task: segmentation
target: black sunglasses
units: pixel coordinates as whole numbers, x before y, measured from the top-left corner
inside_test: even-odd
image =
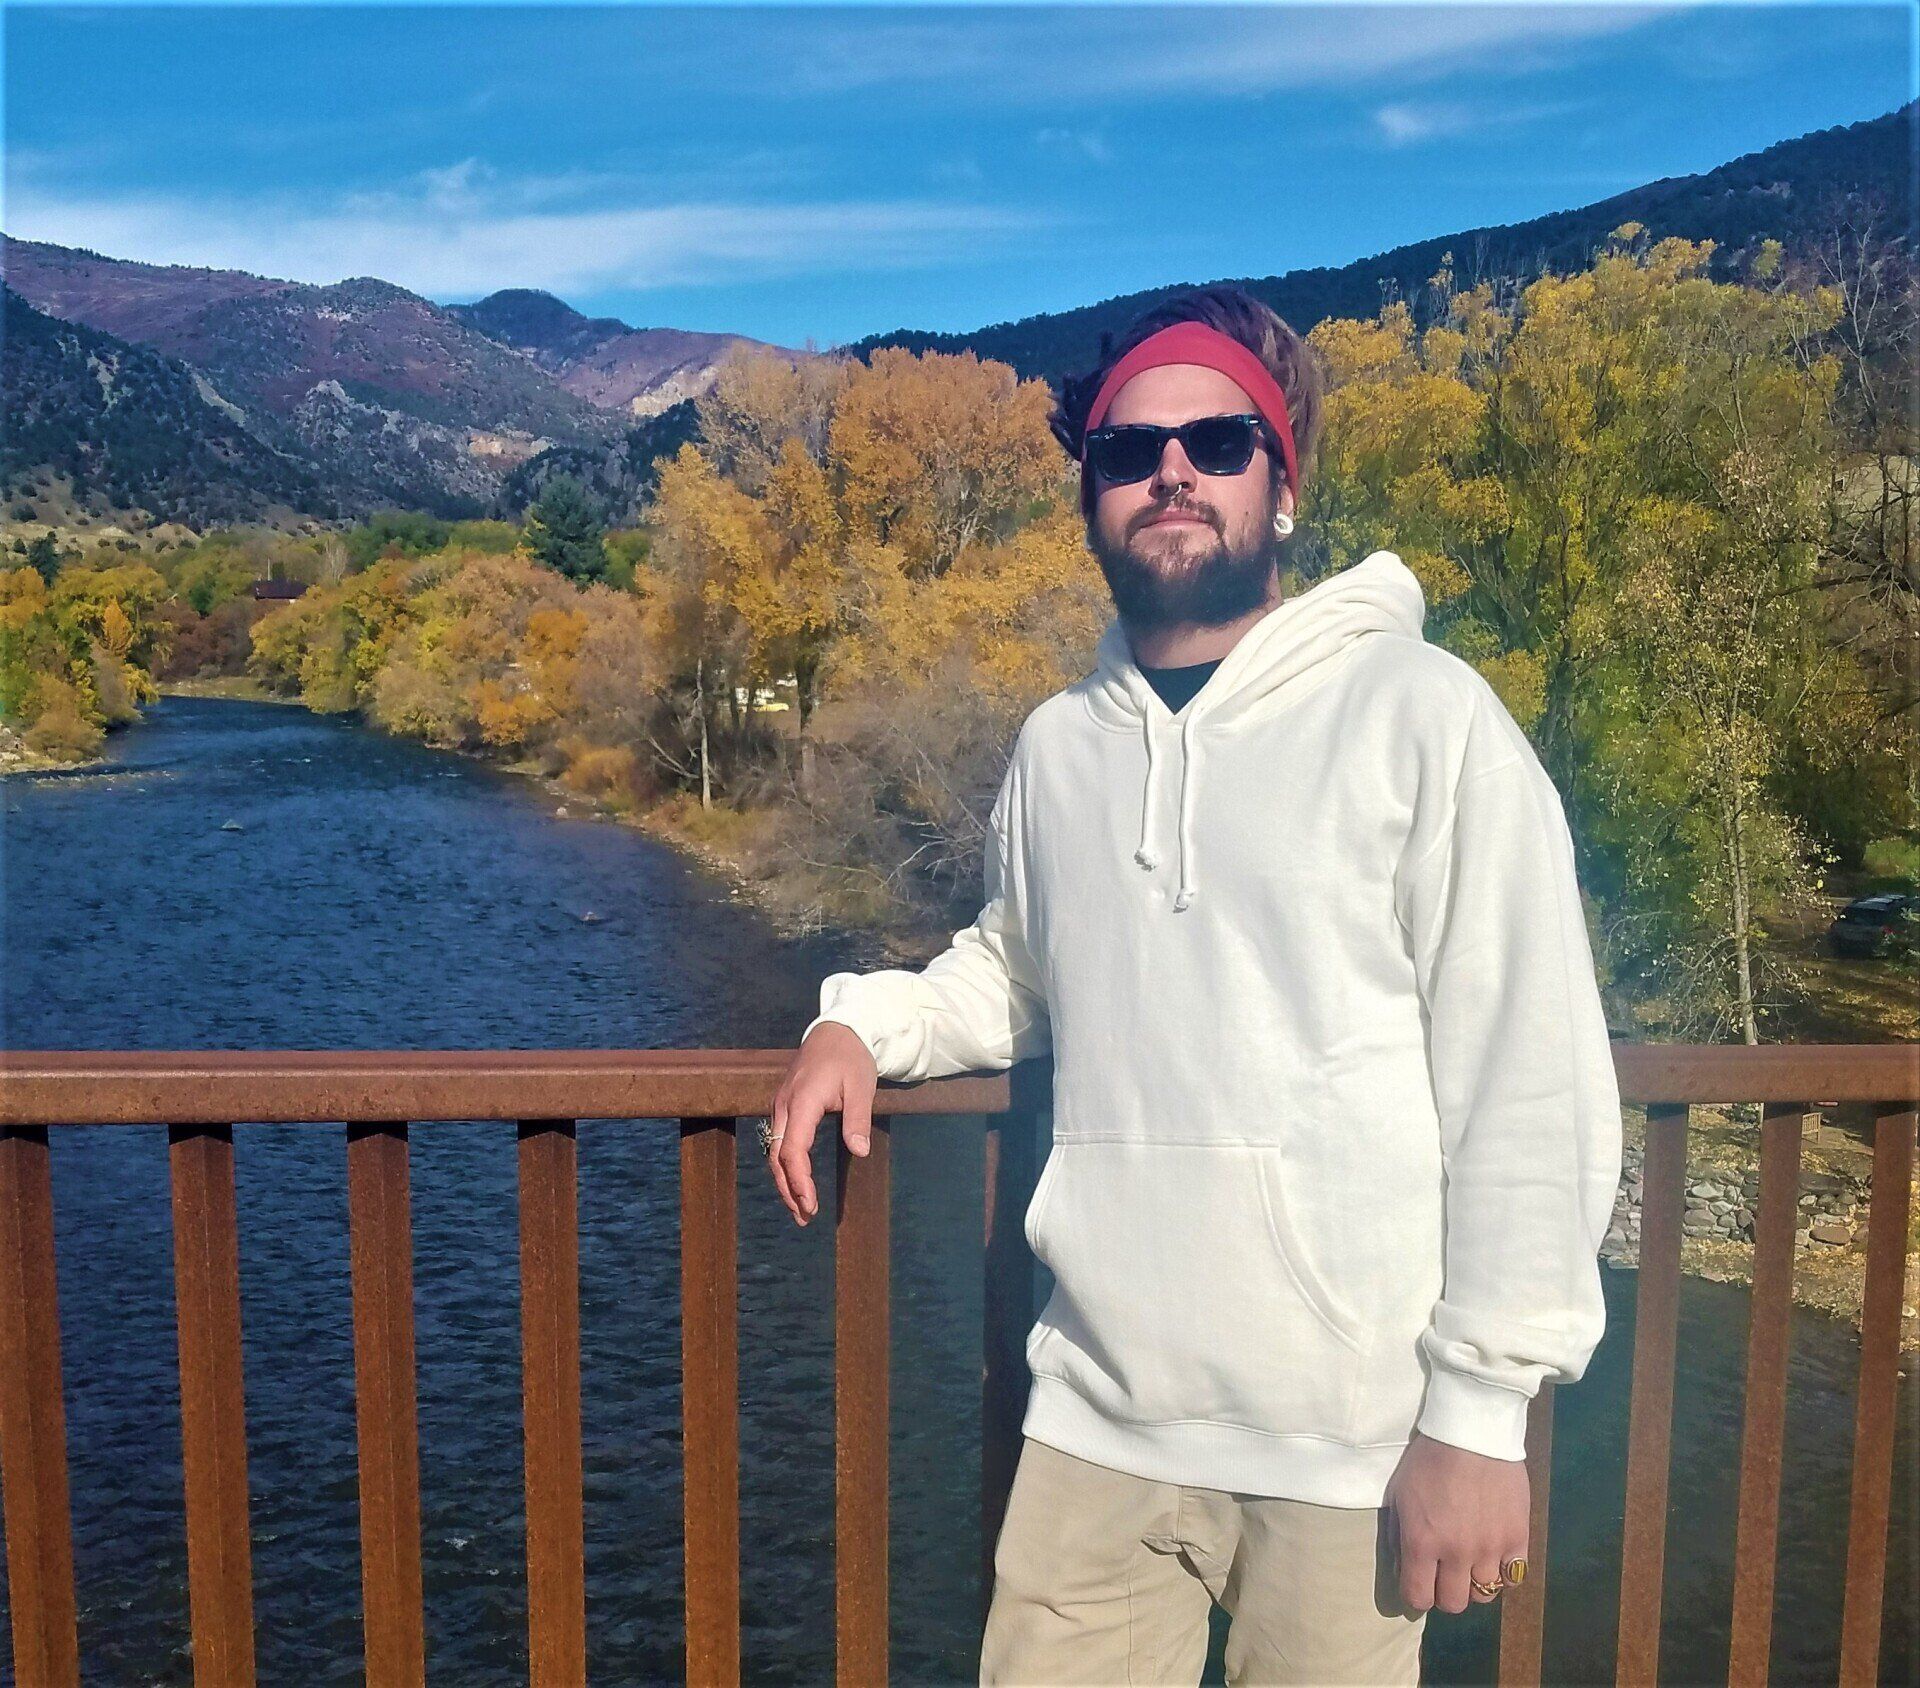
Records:
[[[1103,426],[1086,434],[1086,463],[1106,480],[1121,484],[1139,481],[1155,473],[1168,440],[1178,438],[1188,459],[1200,473],[1217,476],[1238,474],[1246,469],[1256,446],[1264,442],[1264,420],[1252,414],[1202,416],[1177,426],[1134,424]]]

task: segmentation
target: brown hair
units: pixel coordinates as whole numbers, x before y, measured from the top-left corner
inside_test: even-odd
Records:
[[[1115,340],[1111,333],[1103,333],[1097,366],[1083,377],[1066,376],[1049,425],[1055,438],[1075,461],[1080,460],[1087,413],[1108,372],[1127,352],[1156,331],[1178,322],[1197,320],[1228,334],[1258,356],[1283,390],[1292,424],[1301,485],[1295,489],[1296,504],[1311,476],[1311,465],[1322,427],[1326,380],[1320,361],[1302,337],[1269,306],[1238,285],[1219,284],[1179,294],[1141,315]],[[1083,474],[1080,496],[1083,515],[1091,515],[1094,477]],[[1275,491],[1284,480],[1284,465],[1272,453]]]

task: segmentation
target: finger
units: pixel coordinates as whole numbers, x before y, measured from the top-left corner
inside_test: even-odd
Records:
[[[857,1155],[865,1156],[870,1149],[872,1091],[856,1083],[848,1086],[843,1096],[843,1135],[850,1150]]]
[[[1401,1595],[1409,1609],[1416,1612],[1426,1612],[1434,1606],[1437,1566],[1437,1560],[1431,1552],[1422,1551],[1417,1543],[1410,1543],[1402,1536],[1398,1548]]]
[[[1469,1578],[1469,1560],[1459,1557],[1449,1557],[1439,1560],[1434,1583],[1434,1603],[1439,1609],[1452,1613],[1464,1612],[1471,1599],[1471,1588]]]
[[[770,1120],[774,1138],[767,1157],[770,1172],[780,1198],[797,1223],[801,1217],[797,1202],[792,1192],[779,1156],[781,1139],[785,1131],[788,1112],[784,1090],[776,1094],[773,1113]]]
[[[1489,1603],[1498,1597],[1502,1574],[1499,1564],[1483,1557],[1474,1561],[1471,1568],[1470,1599],[1475,1603]],[[1474,1583],[1494,1588],[1495,1592],[1483,1594]]]
[[[803,1096],[796,1100],[789,1111],[787,1128],[777,1152],[785,1175],[798,1205],[797,1219],[804,1224],[817,1210],[817,1199],[811,1172],[810,1150],[822,1108],[817,1100]]]

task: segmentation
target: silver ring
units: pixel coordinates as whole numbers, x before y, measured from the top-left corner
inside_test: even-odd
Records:
[[[762,1152],[770,1157],[774,1149],[785,1133],[774,1134],[770,1118],[763,1118],[756,1124]]]

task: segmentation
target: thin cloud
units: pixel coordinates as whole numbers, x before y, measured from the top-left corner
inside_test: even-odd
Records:
[[[213,201],[151,196],[116,198],[16,196],[7,218],[12,234],[153,263],[219,267],[314,283],[372,274],[436,299],[472,296],[511,284],[574,293],[616,288],[639,289],[815,274],[911,269],[940,264],[1061,221],[1057,217],[1001,207],[904,200],[762,204],[722,201],[537,209],[545,199],[579,188],[579,178],[502,179],[475,159],[416,175],[393,189],[353,195],[317,208],[284,201]]]
[[[986,182],[986,173],[978,159],[970,155],[936,158],[928,167],[926,173],[929,180],[941,185],[969,187],[978,187]]]
[[[1094,131],[1064,127],[1050,126],[1041,128],[1034,136],[1035,144],[1045,151],[1063,153],[1103,165],[1113,162],[1112,150],[1105,138]]]
[[[1549,2],[1524,6],[1457,3],[1442,5],[1357,4],[1268,10],[1223,40],[1211,30],[1142,69],[1142,83],[1165,88],[1250,93],[1270,88],[1356,84],[1381,75],[1432,76],[1464,65],[1506,71],[1547,68],[1565,58],[1565,49],[1588,40],[1620,34],[1674,13],[1673,6],[1557,4]]]
[[[1501,103],[1399,101],[1380,106],[1370,114],[1374,134],[1389,147],[1398,147],[1560,117],[1584,108],[1584,102],[1573,101],[1523,106]]]
[[[752,74],[760,94],[818,97],[895,86],[931,84],[963,89],[969,102],[1013,104],[1133,94],[1208,92],[1251,95],[1268,90],[1363,83],[1378,76],[1435,74],[1464,65],[1545,68],[1579,42],[1622,33],[1675,13],[1674,5],[1537,4],[1374,4],[1356,0],[1349,4],[1224,7],[1194,4],[1106,7],[1068,6],[1030,12],[979,6],[964,21],[880,20],[864,9],[813,15],[784,33],[777,23],[729,74]]]

